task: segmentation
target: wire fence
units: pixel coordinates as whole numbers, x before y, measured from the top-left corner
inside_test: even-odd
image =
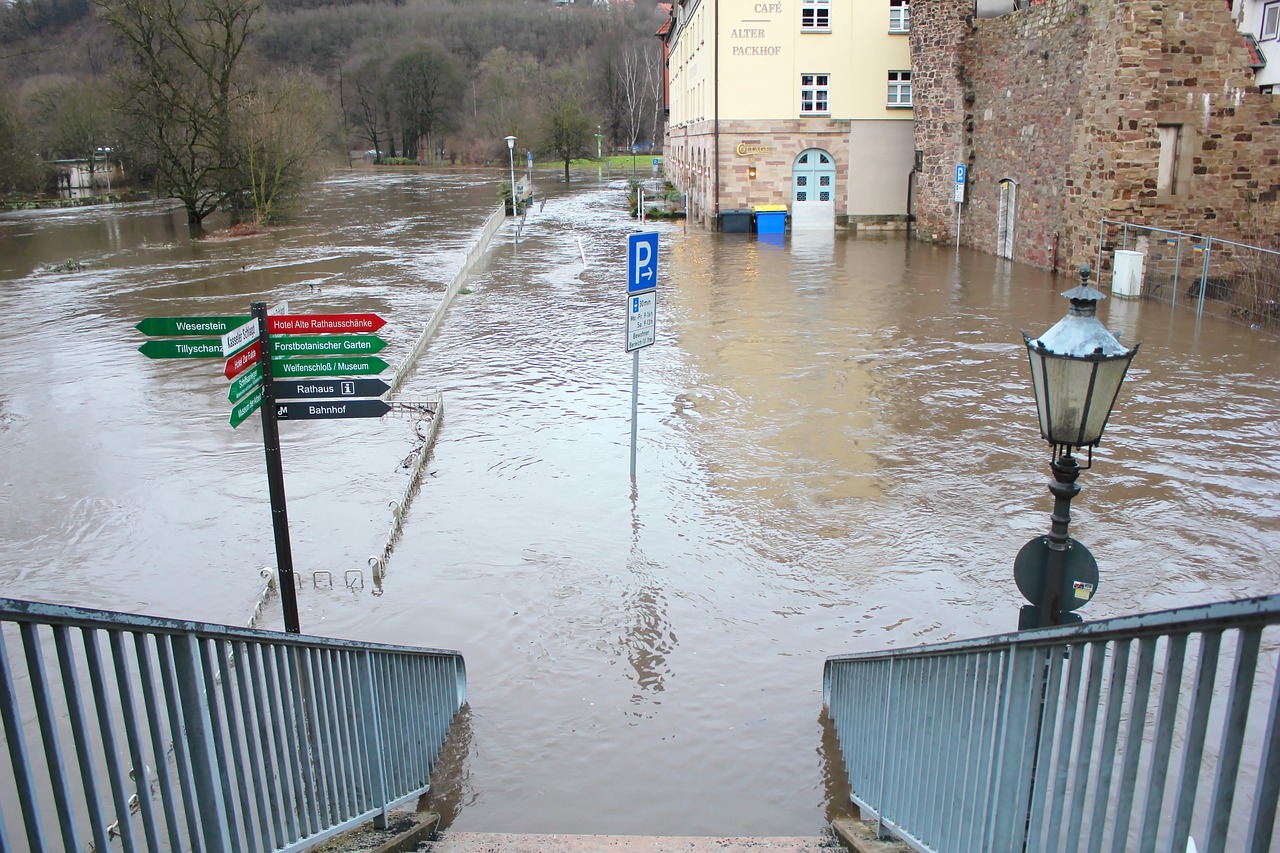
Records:
[[[1227,318],[1259,328],[1280,329],[1280,251],[1226,240],[1119,221],[1103,219],[1099,227],[1098,270],[1112,272],[1114,292],[1117,266],[1116,250],[1136,252],[1141,256],[1141,280],[1137,295],[1145,299],[1194,308],[1198,318],[1206,313]]]

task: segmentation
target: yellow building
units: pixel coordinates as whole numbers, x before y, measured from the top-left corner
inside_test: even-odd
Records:
[[[905,223],[914,153],[909,43],[910,0],[675,0],[670,23],[661,32],[667,46],[668,118],[665,157],[668,178],[689,196],[689,219],[711,228],[719,227],[721,213],[766,204],[787,204],[793,229],[833,229],[839,225],[889,225]]]

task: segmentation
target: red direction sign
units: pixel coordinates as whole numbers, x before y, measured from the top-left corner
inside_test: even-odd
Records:
[[[318,314],[312,315],[300,314],[268,316],[268,334],[329,334],[370,333],[375,332],[385,325],[385,320],[376,314],[368,313],[356,313],[352,314]]]
[[[224,374],[228,379],[232,379],[254,364],[258,363],[261,358],[261,342],[256,342],[227,359]]]

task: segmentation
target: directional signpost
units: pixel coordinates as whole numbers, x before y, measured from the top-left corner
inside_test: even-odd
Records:
[[[355,418],[366,418],[381,417],[390,411],[390,405],[379,399],[356,399],[352,400],[332,400],[277,402],[275,406],[277,419],[282,420]]]
[[[257,339],[259,335],[259,323],[255,317],[243,325],[221,337],[222,356],[230,356],[247,344]]]
[[[381,351],[386,345],[385,341],[375,335],[332,335],[310,336],[279,335],[271,338],[272,356],[305,356],[373,354]]]
[[[144,334],[150,336],[162,336],[166,337],[222,335],[242,325],[251,318],[244,316],[230,317],[145,318],[134,327]]]
[[[246,348],[227,359],[224,370],[224,376],[229,379],[235,378],[249,367],[259,362],[262,357],[262,346],[258,341]]]
[[[204,339],[174,340],[163,339],[147,341],[139,347],[139,351],[148,358],[157,359],[186,358],[215,358],[223,356],[221,341],[217,339]]]
[[[379,379],[356,379],[352,380],[330,379],[316,380],[277,380],[273,382],[274,395],[277,400],[365,397],[379,397],[391,388],[387,383]]]
[[[633,354],[630,473],[634,481],[636,474],[636,452],[638,429],[638,402],[639,350],[656,342],[656,292],[658,277],[658,232],[644,232],[629,234],[627,240],[627,303],[626,351]]]
[[[260,407],[264,396],[264,387],[260,384],[249,395],[235,404],[230,419],[230,425],[234,428],[238,426]]]
[[[240,374],[231,382],[228,395],[228,399],[233,402],[241,398],[249,391],[260,385],[263,379],[263,370],[259,363]]]
[[[360,357],[334,357],[322,359],[292,359],[273,361],[270,374],[276,378],[347,375],[360,375],[364,376],[380,374],[390,366],[382,358],[358,356]]]
[[[377,315],[369,313],[322,315],[288,315],[268,317],[269,332],[273,335],[286,334],[330,334],[373,333],[385,326],[385,320]]]
[[[253,303],[250,316],[145,318],[135,326],[142,334],[161,339],[145,341],[138,349],[150,359],[226,358],[223,375],[231,381],[227,399],[233,403],[229,425],[237,428],[256,411],[260,411],[277,556],[279,586],[286,632],[300,632],[277,423],[281,420],[377,418],[389,413],[392,405],[377,398],[390,389],[383,380],[347,378],[380,374],[390,365],[373,355],[386,347],[385,341],[373,334],[385,325],[385,320],[373,313],[290,315],[286,303],[269,310],[264,302]]]

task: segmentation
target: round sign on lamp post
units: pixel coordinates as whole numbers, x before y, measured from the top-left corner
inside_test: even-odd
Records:
[[[1096,317],[1096,305],[1105,295],[1088,285],[1091,271],[1086,264],[1080,269],[1081,285],[1064,293],[1072,304],[1066,316],[1036,340],[1023,332],[1029,359],[1041,434],[1051,445],[1053,481],[1048,486],[1055,499],[1049,535],[1034,538],[1022,548],[1015,563],[1015,579],[1031,606],[1023,606],[1018,628],[1046,627],[1080,619],[1067,615],[1093,598],[1098,582],[1098,565],[1087,549],[1068,535],[1071,500],[1081,491],[1076,482],[1080,472],[1092,467],[1092,448],[1099,443],[1131,361],[1140,345],[1127,350]],[[1073,454],[1077,448],[1088,448],[1088,463],[1080,467]]]

